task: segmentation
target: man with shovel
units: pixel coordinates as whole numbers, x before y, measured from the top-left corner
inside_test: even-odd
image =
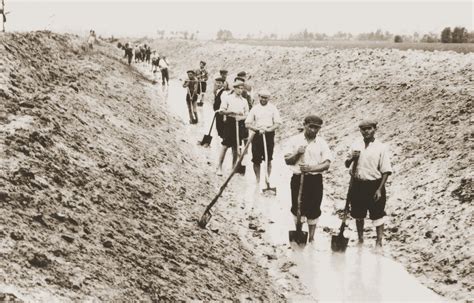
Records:
[[[267,190],[269,187],[269,177],[271,174],[271,164],[274,147],[275,130],[278,128],[282,121],[278,110],[274,104],[268,102],[271,96],[270,91],[263,89],[258,92],[259,104],[253,107],[250,111],[245,122],[246,127],[256,133],[252,142],[252,161],[257,183],[260,184],[260,167],[263,159],[265,160],[267,165],[266,170],[267,170],[266,175]],[[264,146],[264,140],[266,144]],[[265,158],[266,155],[268,159]]]
[[[369,216],[376,228],[376,246],[381,248],[384,229],[384,224],[386,196],[385,184],[392,171],[389,149],[388,146],[375,138],[375,134],[377,127],[377,122],[372,120],[364,120],[358,126],[363,137],[352,144],[350,149],[349,156],[344,165],[349,168],[357,159],[357,164],[350,193],[351,209],[351,216],[356,219],[356,224],[358,235],[359,243],[363,244],[363,236],[364,220],[369,210]]]
[[[297,232],[302,233],[301,228],[303,224],[307,219],[309,235],[309,242],[314,241],[314,235],[318,219],[321,214],[321,205],[323,194],[323,183],[322,172],[328,170],[332,159],[331,152],[325,140],[321,137],[317,135],[323,123],[322,119],[315,115],[309,115],[305,117],[303,125],[304,127],[304,132],[294,136],[289,139],[284,157],[286,163],[293,172],[290,185],[291,189],[292,204],[291,211],[295,217],[295,221]],[[300,219],[299,212],[301,216],[301,220],[297,220]]]
[[[240,81],[235,81],[233,85],[234,90],[231,93],[221,96],[222,100],[221,105],[217,113],[221,115],[226,115],[226,119],[224,123],[224,137],[222,143],[222,148],[219,156],[219,160],[217,172],[217,175],[222,175],[222,167],[226,152],[229,147],[232,147],[233,159],[233,167],[237,161],[239,144],[236,142],[240,142],[248,136],[248,131],[245,127],[245,123],[244,122],[248,114],[249,110],[247,102],[242,96],[243,86],[244,88],[244,82]],[[237,139],[237,132],[239,136]]]

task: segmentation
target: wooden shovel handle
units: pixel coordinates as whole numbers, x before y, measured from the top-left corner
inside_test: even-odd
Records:
[[[297,208],[297,229],[299,225],[301,229],[301,211],[302,197],[303,187],[304,177],[304,173],[301,173],[300,180],[298,195]]]
[[[217,201],[220,196],[224,190],[228,183],[236,172],[243,159],[243,157],[248,149],[253,138],[255,134],[256,133],[251,133],[248,139],[249,139],[244,148],[244,150],[240,156],[239,156],[238,160],[231,173],[227,178],[221,187],[219,191],[208,206],[206,208],[205,212],[208,212]]]

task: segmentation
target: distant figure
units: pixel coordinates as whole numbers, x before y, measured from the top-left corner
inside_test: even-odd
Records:
[[[353,162],[357,161],[354,179],[349,195],[351,204],[351,216],[356,219],[356,226],[358,235],[359,243],[363,244],[363,237],[364,219],[369,211],[369,217],[376,228],[376,246],[381,248],[384,229],[384,224],[386,197],[385,183],[392,171],[389,149],[387,145],[375,138],[375,134],[377,127],[377,122],[372,120],[364,120],[359,125],[360,132],[362,137],[352,144],[347,160],[344,165],[348,168],[354,165]]]
[[[206,69],[205,70],[206,62],[202,61],[200,61],[200,68],[197,72],[197,79],[199,80],[198,93],[200,94],[200,98],[198,103],[198,107],[203,105],[204,96],[206,92],[207,88],[208,73]]]
[[[133,50],[130,45],[131,44],[127,42],[123,48],[125,52],[124,57],[127,57],[128,63],[130,66],[132,61],[133,55]]]
[[[187,88],[186,101],[188,109],[190,120],[190,124],[197,124],[198,122],[197,109],[196,102],[197,104],[198,94],[198,81],[193,70],[188,70],[187,73],[188,78],[183,84],[183,88]]]
[[[96,37],[95,32],[94,30],[90,30],[90,33],[87,41],[89,48],[89,49],[93,49],[93,45],[96,41]]]
[[[144,46],[146,47],[145,50],[145,59],[146,63],[150,64],[151,54],[151,50],[150,46]]]
[[[169,65],[165,56],[161,56],[158,62],[159,69],[160,68],[162,76],[162,84],[164,87],[165,83],[168,85],[169,79],[169,73],[168,68],[169,70]]]

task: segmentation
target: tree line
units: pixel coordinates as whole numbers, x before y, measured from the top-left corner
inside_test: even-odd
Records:
[[[261,32],[257,34],[247,34],[244,39],[251,40],[271,40],[314,41],[332,41],[336,40],[345,41],[383,41],[400,43],[403,42],[414,42],[435,43],[439,42],[444,43],[474,43],[474,31],[469,32],[465,27],[455,27],[452,31],[450,27],[447,27],[442,30],[440,34],[432,33],[422,34],[415,32],[410,35],[398,35],[379,29],[373,32],[363,33],[355,35],[343,32],[337,32],[336,34],[330,35],[323,33],[311,32],[306,29],[296,33],[292,33],[285,37],[278,37],[278,35],[274,33],[269,34]],[[220,29],[216,35],[216,39],[224,41],[235,39],[231,31],[226,29]]]

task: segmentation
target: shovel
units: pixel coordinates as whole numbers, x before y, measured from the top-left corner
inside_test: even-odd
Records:
[[[210,127],[209,132],[206,136],[205,134],[203,138],[200,142],[200,145],[205,146],[209,146],[212,140],[211,132],[216,118],[217,113],[215,113]]]
[[[262,191],[262,193],[270,192],[275,195],[276,195],[276,187],[270,187],[268,171],[269,165],[268,153],[267,149],[266,138],[265,132],[263,132],[262,137],[263,137],[264,153],[266,165],[267,166],[265,170],[265,177],[266,189],[265,187]]]
[[[236,118],[236,144],[237,153],[239,157],[242,156],[242,159],[245,153],[241,153],[240,143],[239,130],[239,122]],[[242,161],[236,163],[237,168],[237,172],[242,175],[245,175],[246,170],[246,166],[241,164]]]
[[[349,239],[344,237],[343,233],[346,226],[345,224],[349,210],[350,198],[353,181],[354,176],[356,171],[358,161],[356,159],[353,164],[352,171],[349,184],[348,192],[346,198],[346,202],[342,222],[339,231],[338,235],[333,235],[331,239],[331,248],[333,252],[345,252],[346,248],[347,248]]]
[[[254,134],[252,133],[249,138],[249,140],[245,146],[244,151],[240,156],[230,175],[227,178],[223,184],[220,188],[219,191],[208,206],[206,208],[201,218],[198,222],[199,227],[203,228],[207,227],[206,226],[209,222],[212,216],[211,212],[210,211],[213,206],[217,201],[221,195],[227,185],[235,173],[237,172],[238,164],[240,164],[246,151],[247,151]]]
[[[297,205],[297,216],[296,231],[289,231],[289,240],[294,243],[306,245],[308,237],[308,232],[306,232],[302,231],[301,214],[302,193],[303,189],[304,175],[305,174],[301,173]]]

